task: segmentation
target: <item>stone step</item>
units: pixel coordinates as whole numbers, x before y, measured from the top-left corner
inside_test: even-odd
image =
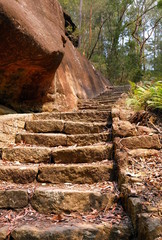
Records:
[[[111,99],[100,99],[96,101],[100,103],[98,104],[109,104],[110,103],[111,105],[111,102],[115,102],[121,97],[114,97],[110,100]]]
[[[109,98],[112,96],[119,96],[119,97],[124,93],[126,92],[124,91],[114,91],[110,92],[106,92],[101,95],[98,96],[93,99],[105,99],[106,97]]]
[[[95,133],[99,133],[103,131],[107,130],[107,122],[94,123],[78,122],[67,121],[59,120],[36,120],[32,121],[26,121],[25,128],[26,130],[30,132],[41,133],[56,133],[75,134],[80,134]]]
[[[127,92],[130,88],[130,86],[128,85],[125,85],[121,86],[112,86],[111,89],[109,89],[103,93],[104,95],[104,93],[115,92]]]
[[[120,96],[124,93],[126,92],[124,91],[114,91],[110,92],[106,92],[101,95],[98,96],[93,99],[104,99],[106,97],[110,97],[108,98],[116,96]]]
[[[157,134],[153,134],[149,135],[135,136],[131,137],[123,138],[120,140],[120,144],[122,144],[122,146],[127,148],[130,149],[161,149],[161,145],[159,135]]]
[[[99,104],[108,104],[106,105],[110,104],[110,105],[114,103],[119,99],[120,99],[120,96],[117,97],[113,100],[109,101],[109,97],[105,97],[104,99],[95,99],[96,101],[95,102]]]
[[[48,216],[35,212],[33,209],[29,208],[24,209],[24,215],[19,212],[15,212],[11,210],[6,211],[2,210],[2,217],[6,219],[7,223],[6,222],[4,226],[0,225],[0,239],[3,240],[7,239],[18,240],[82,240],[80,239],[89,240],[124,240],[128,240],[132,239],[132,227],[129,218],[125,214],[119,205],[115,210],[110,210],[104,214],[95,212],[90,213],[82,215],[77,213],[69,214],[62,214],[64,213],[58,215],[54,214]],[[119,211],[122,215],[120,220],[118,215]],[[11,218],[14,223],[14,227],[11,222]]]
[[[58,147],[54,148],[40,147],[36,147],[20,146],[3,148],[1,152],[2,158],[2,160],[5,160],[13,162],[16,161],[23,163],[90,163],[107,159],[112,159],[112,151],[113,146],[111,143],[105,144],[101,143],[103,144],[91,145],[93,146],[73,147],[75,146],[69,147]]]
[[[101,109],[99,108],[103,107],[107,109],[110,109],[112,107],[113,103],[117,102],[115,100],[114,102],[107,104],[93,103],[83,103],[78,105],[78,108],[85,107],[91,107]]]
[[[20,186],[18,187],[16,184],[15,186],[7,184],[7,186],[1,184],[0,187],[0,209],[18,209],[25,208],[29,203],[29,201],[28,190],[23,188],[22,190]]]
[[[85,110],[89,109],[90,110],[94,110],[92,109],[99,111],[109,111],[112,107],[113,106],[106,107],[108,106],[80,106],[79,109]]]
[[[157,151],[159,150],[153,149],[133,149],[126,151],[128,152],[128,156],[132,157],[133,158],[144,157],[157,156],[159,152]]]
[[[90,145],[94,144],[98,142],[106,142],[111,140],[111,131],[109,130],[102,133],[92,134],[78,134],[74,135],[58,134],[49,133],[45,134],[46,133],[25,133],[17,134],[16,137],[15,141],[16,143],[20,143],[32,145],[36,145],[49,147],[64,146],[70,146],[74,145],[81,146]]]
[[[33,196],[30,202],[33,208],[40,213],[47,214],[55,213],[58,214],[63,212],[67,213],[74,212],[85,212],[83,213],[90,212],[93,208],[99,211],[104,210],[106,206],[111,207],[115,200],[115,193],[113,189],[113,184],[106,182],[104,192],[97,184],[91,185],[71,185],[59,187],[55,186],[41,186],[36,188],[33,194]]]
[[[85,103],[86,104],[95,104],[93,103],[100,104],[108,104],[106,105],[110,104],[111,106],[112,102],[116,102],[120,97],[121,96],[115,96],[111,98],[107,96],[105,98],[101,98],[93,99],[84,100],[84,99],[79,101],[78,104],[78,105],[81,104]]]
[[[103,101],[99,100],[95,101],[96,100],[90,101],[83,101],[79,103],[78,102],[78,106],[86,106],[90,105],[94,106],[98,106],[102,105],[107,106],[111,106],[112,104],[112,103],[116,102],[116,101],[118,98],[111,100],[101,100]]]
[[[106,91],[102,94],[100,95],[103,96],[109,94],[115,94],[113,93],[118,94],[125,92],[126,90],[122,88],[114,88],[114,89],[107,91]]]
[[[33,117],[34,120],[48,120],[55,119],[67,121],[77,121],[82,122],[80,121],[87,122],[100,122],[104,121],[105,122],[108,120],[110,120],[111,115],[110,111],[104,111],[100,112],[96,111],[92,111],[86,110],[88,111],[80,111],[82,110],[75,112],[69,112],[51,113],[42,113],[34,114]]]
[[[63,164],[53,164],[55,165],[48,164],[44,164],[40,165],[36,164],[31,166],[32,165],[22,164],[14,165],[9,162],[0,162],[0,182],[7,182],[19,184],[28,184],[33,182],[50,183],[58,184],[61,183],[86,184],[92,184],[96,182],[112,181],[114,179],[113,172],[113,161],[105,160],[105,161],[88,164],[71,164],[67,165]]]
[[[109,99],[111,101],[112,100],[116,100],[122,95],[118,94],[120,95],[115,95],[109,96],[108,100],[107,98],[101,98],[97,100],[97,101],[101,103],[104,102],[102,103],[109,102]],[[95,97],[94,100],[96,100]]]
[[[112,105],[112,104],[107,105],[103,105],[99,104],[98,105],[94,104],[95,105],[91,104],[81,104],[83,105],[79,105],[78,108],[81,109],[85,108],[86,110],[86,108],[93,109],[104,110],[107,109],[105,110],[110,109],[111,109]]]
[[[123,85],[113,86],[113,90],[117,90],[120,91],[118,90],[128,91],[130,89],[130,85],[128,83],[127,85]]]
[[[73,225],[69,224],[65,226],[60,226],[56,227],[53,223],[49,228],[49,224],[47,227],[42,226],[38,227],[38,224],[35,223],[36,227],[35,228],[32,224],[28,225],[22,225],[19,229],[19,227],[16,228],[11,235],[13,240],[30,239],[45,240],[50,239],[50,240],[54,239],[67,240],[93,239],[98,240],[113,240],[112,236],[111,235],[115,236],[115,240],[129,240],[131,236],[131,232],[127,225],[126,224],[122,224],[111,227],[111,224],[86,224],[84,222],[81,224],[76,225],[78,224]]]
[[[79,147],[74,147],[64,148],[53,151],[52,151],[51,155],[54,162],[57,163],[90,163],[107,159],[112,159],[113,144],[109,143],[107,144],[101,144],[89,146]]]
[[[19,133],[21,134],[17,134],[15,138],[15,143],[18,144],[18,143],[22,144],[43,146],[50,147],[64,146],[68,146],[67,143],[67,137],[73,135],[69,135],[57,133],[56,134],[52,133]]]
[[[32,184],[23,185],[22,189],[22,185],[14,184],[9,184],[5,185],[4,183],[0,185],[0,209],[18,209],[26,207],[30,204],[37,212],[46,214],[50,214],[54,213],[59,214],[63,212],[67,213],[73,212],[77,212],[84,213],[92,211],[94,209],[100,211],[110,207],[114,204],[116,195],[114,189],[112,182],[101,182],[103,183],[81,185],[77,184],[62,184],[57,185],[51,184],[36,184],[38,185]]]
[[[110,97],[107,99],[101,99],[103,98],[99,99],[94,99],[82,100],[77,103],[79,104],[84,104],[82,103],[87,104],[95,104],[93,103],[100,104],[110,104],[115,101],[120,97],[117,96],[112,96],[114,97]]]
[[[120,98],[121,98],[122,95],[126,93],[122,92],[121,92],[119,93],[105,94],[104,96],[95,98],[97,100],[107,100],[108,101],[112,99],[112,100],[116,100]]]
[[[21,163],[42,163],[40,162],[47,163],[51,163],[51,153],[52,149],[47,147],[41,147],[31,146],[33,147],[25,146],[14,146],[10,147],[2,148],[1,153],[1,159],[4,161],[16,162]]]
[[[48,165],[42,165],[38,167],[39,171],[37,179],[39,182],[58,183],[63,183],[84,184],[91,184],[97,182],[109,181],[113,180],[114,176],[113,175],[113,161],[107,161],[109,160],[106,161],[89,164],[72,164],[66,165],[62,164]]]
[[[84,107],[80,109],[85,110],[94,110],[92,109],[99,111],[99,112],[104,110],[105,112],[106,110],[109,111],[109,109],[103,108],[97,108],[93,109],[95,108],[90,108],[86,107],[85,109]],[[110,121],[109,124],[111,123]]]
[[[87,108],[92,109],[96,109],[100,111],[101,110],[102,111],[106,109],[106,110],[109,109],[107,110],[111,109],[112,105],[113,104],[108,105],[104,105],[103,103],[103,105],[99,104],[97,106],[96,102],[95,104],[86,104],[78,105],[78,108],[81,109],[85,108],[86,110],[86,108],[89,109]]]
[[[67,135],[67,145],[69,146],[74,145],[81,146],[90,145],[100,142],[107,142],[111,141],[111,131],[110,129],[106,131],[101,133],[91,134],[81,134],[71,135]]]
[[[9,182],[19,184],[26,184],[30,183],[35,182],[38,174],[38,165],[28,165],[20,164],[14,165],[9,162],[6,162],[0,161],[0,182]]]

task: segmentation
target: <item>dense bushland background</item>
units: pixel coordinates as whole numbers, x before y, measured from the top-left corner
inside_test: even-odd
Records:
[[[113,84],[124,84],[128,81],[138,82],[146,78],[150,81],[151,77],[161,78],[162,60],[162,56],[161,52],[162,44],[161,36],[162,18],[162,0],[158,1],[152,0],[77,0],[60,0],[61,5],[63,6],[64,10],[68,12],[77,26],[77,30],[74,34],[79,35],[79,49],[82,54],[87,56],[97,69],[101,71]]]

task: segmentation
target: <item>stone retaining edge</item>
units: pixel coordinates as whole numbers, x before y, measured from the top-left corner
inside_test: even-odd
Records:
[[[121,197],[123,206],[130,217],[133,225],[135,234],[138,240],[144,240],[142,239],[152,240],[157,239],[161,236],[162,230],[162,222],[160,217],[152,216],[152,213],[146,212],[143,207],[143,204],[140,198],[141,197],[132,190],[129,185],[129,181],[133,183],[134,179],[130,176],[127,176],[124,170],[127,164],[126,159],[127,161],[127,155],[125,152],[125,147],[120,145],[120,140],[125,137],[136,136],[142,136],[142,133],[138,131],[138,126],[130,123],[129,118],[134,115],[135,111],[133,111],[125,105],[126,94],[112,107],[112,116],[113,130],[112,128],[114,143],[114,152],[115,160],[117,164],[118,168],[118,182],[119,188],[121,192]],[[155,131],[150,129],[150,132],[147,133],[148,129],[144,127],[143,130],[146,130],[145,134],[149,134],[150,136],[154,136]],[[115,140],[116,136],[119,139],[117,144]],[[159,140],[157,149],[159,149]],[[128,130],[127,128],[128,125]],[[140,130],[141,131],[142,127]]]

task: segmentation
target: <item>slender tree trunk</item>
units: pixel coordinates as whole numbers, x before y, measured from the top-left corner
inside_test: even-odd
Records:
[[[89,55],[88,59],[90,60],[94,52],[98,42],[100,38],[101,32],[104,25],[108,19],[107,17],[102,23],[99,29],[98,35],[94,45]]]
[[[81,34],[82,22],[82,10],[83,4],[83,0],[80,0],[79,14],[79,48],[81,44],[81,38],[82,38]]]
[[[143,70],[145,73],[146,67],[145,52],[145,43],[144,45],[143,43],[142,55],[142,60],[141,64],[143,65]],[[144,44],[145,40],[145,26],[146,22],[145,24],[146,21],[145,16],[144,14],[142,21],[141,19],[143,28],[143,34],[142,32],[143,36],[142,35],[143,38],[143,42]],[[143,4],[143,13],[145,11],[145,7]]]
[[[141,56],[141,63],[143,66],[143,70],[145,73],[146,68],[146,64],[145,55],[145,44],[143,44]],[[145,39],[145,29],[143,29],[143,43]]]
[[[156,68],[156,62],[155,64],[156,59],[155,61],[156,57],[156,44],[157,32],[155,27],[154,40],[154,65],[153,63],[154,67],[154,72]]]
[[[90,12],[89,25],[89,47],[91,47],[92,35],[92,3],[91,1]]]

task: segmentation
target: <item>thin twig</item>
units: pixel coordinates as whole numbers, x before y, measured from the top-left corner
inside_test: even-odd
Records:
[[[153,124],[150,120],[149,122],[161,135],[162,133],[162,131],[158,128],[154,125],[156,124]]]

